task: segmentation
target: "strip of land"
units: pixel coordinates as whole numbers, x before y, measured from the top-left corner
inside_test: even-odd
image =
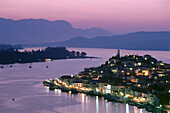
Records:
[[[0,64],[5,64],[22,63],[39,62],[49,61],[54,60],[61,59],[65,59],[82,58],[96,58],[94,57],[89,57],[85,55],[88,55],[84,52],[74,51],[70,51],[65,48],[67,47],[48,47],[46,48],[41,50],[33,51],[35,50],[29,51],[24,51],[22,52],[17,49],[11,48],[10,48],[3,50],[3,48],[0,52]]]

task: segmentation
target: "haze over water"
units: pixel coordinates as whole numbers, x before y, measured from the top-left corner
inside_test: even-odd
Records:
[[[81,113],[79,112],[86,113],[147,113],[145,110],[139,109],[133,106],[128,106],[130,105],[124,104],[111,102],[107,102],[102,98],[87,96],[83,94],[76,94],[62,93],[60,90],[50,91],[45,87],[43,86],[42,81],[46,79],[59,77],[66,74],[76,74],[86,68],[94,66],[99,66],[102,64],[112,56],[116,54],[117,49],[105,49],[83,48],[69,48],[69,50],[81,51],[85,51],[89,56],[93,56],[100,57],[99,59],[77,59],[57,60],[50,62],[29,63],[25,64],[14,64],[13,67],[9,67],[9,65],[5,65],[3,69],[0,69],[0,109],[2,113],[32,113],[30,112],[37,113]],[[170,51],[145,51],[121,50],[121,55],[130,54],[138,54],[140,55],[149,54],[156,58],[165,62],[170,63]],[[50,68],[44,68],[47,64]],[[28,68],[31,64],[32,68]],[[13,97],[16,100],[12,101]]]

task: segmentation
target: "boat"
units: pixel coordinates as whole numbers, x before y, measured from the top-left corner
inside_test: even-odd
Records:
[[[56,88],[53,86],[49,86],[49,90],[54,90]]]
[[[88,91],[79,91],[85,94],[88,94]]]
[[[60,88],[62,92],[69,92],[69,89],[64,87],[62,87]]]
[[[71,90],[70,88],[71,93],[76,94],[78,94],[78,90],[76,89],[71,88]]]
[[[117,100],[113,97],[110,97],[106,99],[109,101],[113,101]]]
[[[154,109],[152,108],[147,108],[145,109],[149,112],[154,112]]]
[[[1,68],[4,68],[2,65]]]
[[[99,91],[99,93],[95,93],[96,96],[102,97],[102,95]]]
[[[55,87],[49,86],[49,90],[55,90]]]
[[[109,101],[113,101],[123,103],[124,102],[120,97],[116,96],[109,95],[105,95],[104,98],[105,99],[107,99]]]
[[[86,94],[93,96],[96,96],[94,92],[95,91],[90,91]]]
[[[55,89],[60,89],[60,86],[59,85],[55,85]]]
[[[145,108],[145,105],[140,103],[139,102],[136,106],[139,108]]]
[[[44,86],[49,86],[49,82],[45,81],[43,81]]]
[[[85,95],[85,91],[81,91],[80,89],[79,93],[84,93]]]
[[[121,103],[125,103],[127,101],[123,98],[120,98],[119,102]]]
[[[51,82],[49,84],[49,90],[54,90],[55,88],[55,84]]]
[[[110,95],[104,95],[104,99],[108,99],[107,100],[109,99],[110,101],[113,97]]]
[[[32,68],[32,66],[29,66],[29,68]]]
[[[153,105],[151,105],[147,104],[146,107],[145,107],[148,112],[154,112],[155,109]]]
[[[13,67],[11,64],[9,67]]]
[[[115,102],[121,102],[121,99],[118,97],[116,97],[115,100]]]
[[[48,66],[45,67],[48,68]]]
[[[133,106],[137,105],[133,102],[128,102],[129,105]]]

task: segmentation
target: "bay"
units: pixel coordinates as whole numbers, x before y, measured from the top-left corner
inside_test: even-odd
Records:
[[[99,66],[102,64],[112,56],[116,54],[117,49],[110,49],[88,48],[67,48],[70,50],[81,51],[85,51],[90,56],[100,57],[97,59],[75,59],[57,60],[50,62],[27,63],[25,64],[13,64],[13,67],[9,67],[9,65],[4,65],[4,69],[0,68],[0,112],[5,113],[147,113],[147,111],[143,109],[139,109],[136,107],[123,103],[107,102],[103,98],[88,96],[84,94],[76,94],[62,93],[60,90],[50,91],[45,87],[43,86],[42,81],[46,79],[59,77],[63,75],[72,74],[76,74],[81,71],[85,68]],[[156,58],[165,62],[170,63],[170,51],[148,51],[126,50],[121,50],[121,55],[132,54],[136,54],[140,55],[149,54]],[[47,64],[50,68],[45,68]],[[30,65],[33,68],[29,68]]]

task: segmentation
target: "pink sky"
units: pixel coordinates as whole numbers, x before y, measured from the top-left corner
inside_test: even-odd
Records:
[[[18,19],[29,18],[39,19],[40,18],[51,20],[65,20],[71,23],[74,27],[79,28],[83,28],[98,27],[106,29],[115,33],[123,33],[135,31],[155,31],[170,30],[170,0],[0,0],[0,17],[8,18],[18,20]]]

